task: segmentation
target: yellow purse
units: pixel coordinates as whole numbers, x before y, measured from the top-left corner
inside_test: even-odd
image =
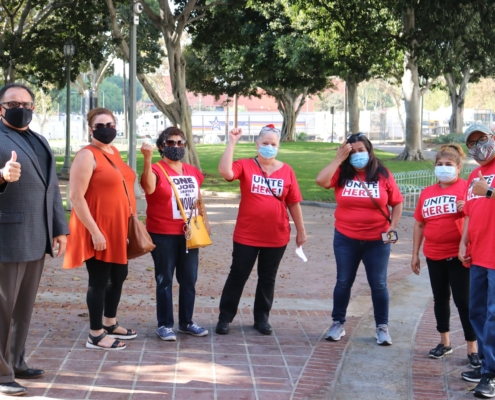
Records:
[[[166,171],[160,163],[156,163],[164,173],[174,191],[181,214],[185,224],[184,229],[186,241],[186,253],[188,249],[194,249],[206,247],[212,244],[211,239],[207,231],[205,222],[206,218],[206,213],[199,189],[198,190],[200,198],[194,202],[190,217],[191,218],[187,219],[179,194],[175,185]],[[201,209],[203,215],[198,214],[198,208]]]

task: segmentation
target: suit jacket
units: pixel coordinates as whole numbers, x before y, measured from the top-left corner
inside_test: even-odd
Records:
[[[52,152],[46,139],[37,133],[31,132],[38,137],[51,156],[51,162],[48,181],[44,179],[37,157],[30,145],[15,131],[9,128],[0,119],[0,168],[4,167],[6,162],[10,160],[12,150],[17,152],[17,160],[21,165],[21,175],[18,181],[0,185],[0,262],[25,262],[37,260],[43,257],[46,251],[53,257],[53,252],[51,248],[53,237],[69,233],[61,198],[56,173],[56,163]],[[47,249],[47,239],[50,244]]]

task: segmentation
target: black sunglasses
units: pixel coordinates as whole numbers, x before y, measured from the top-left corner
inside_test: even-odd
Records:
[[[110,128],[115,129],[116,125],[114,122],[110,122],[105,124],[103,123],[98,123],[94,125],[93,129],[95,129]]]
[[[357,138],[364,137],[365,137],[365,134],[363,133],[355,133],[348,135],[346,139],[349,140],[352,136],[353,138],[353,136]]]
[[[11,102],[5,102],[0,104],[5,107],[6,104],[8,107],[8,109],[15,109],[20,108],[21,104],[23,108],[28,109],[32,109],[34,105],[34,103],[32,102],[25,102],[9,101]]]
[[[166,140],[165,143],[166,146],[169,147],[176,147],[174,146],[180,147],[184,147],[186,144],[186,140],[177,140],[179,141],[171,140]]]

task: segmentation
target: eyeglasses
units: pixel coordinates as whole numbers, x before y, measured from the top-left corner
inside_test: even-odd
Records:
[[[111,128],[114,129],[116,128],[116,124],[114,122],[110,122],[105,124],[103,123],[98,123],[94,125],[93,129]]]
[[[171,140],[166,140],[165,143],[166,146],[169,147],[176,147],[174,146],[180,147],[184,147],[186,144],[186,140],[177,140],[179,141]]]
[[[32,102],[23,102],[12,101],[8,102],[0,103],[3,106],[7,105],[8,107],[8,109],[16,109],[21,107],[21,106],[26,109],[32,109],[34,105],[34,103]]]
[[[365,134],[363,133],[355,133],[348,135],[346,139],[349,140],[352,136],[353,138],[353,136],[357,138],[364,137],[365,137]]]
[[[266,126],[262,128],[260,133],[269,132],[273,132],[280,136],[280,129],[275,128],[275,127]]]
[[[479,144],[482,145],[486,144],[491,137],[492,139],[492,135],[488,136],[487,134],[486,136],[480,137],[478,140],[474,141],[468,141],[466,144],[466,145],[468,149],[472,149]]]

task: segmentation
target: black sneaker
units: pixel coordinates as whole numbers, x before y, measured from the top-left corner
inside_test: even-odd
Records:
[[[435,349],[430,350],[429,355],[429,357],[437,359],[439,359],[443,357],[448,354],[452,354],[452,350],[451,346],[445,346],[442,344],[438,344]]]
[[[474,395],[478,397],[485,397],[490,398],[495,397],[495,388],[494,386],[495,384],[493,380],[494,375],[492,374],[483,373],[481,376],[481,379],[477,386],[474,389]]]
[[[481,361],[478,355],[478,353],[473,353],[467,355],[470,363],[470,365],[472,368],[476,368],[481,367]]]
[[[465,380],[471,382],[480,382],[481,378],[481,367],[469,371],[463,372],[461,373],[461,377]]]

